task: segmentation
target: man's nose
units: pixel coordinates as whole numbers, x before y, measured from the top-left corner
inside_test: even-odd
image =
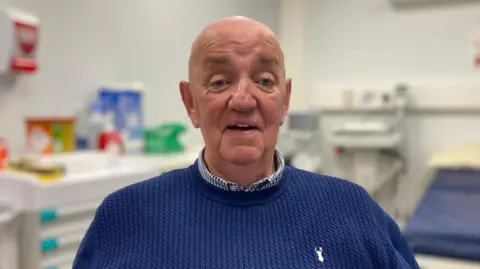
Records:
[[[236,87],[232,94],[232,96],[229,101],[228,105],[230,109],[240,112],[247,112],[255,109],[257,105],[257,102],[252,93],[252,90],[254,86],[252,81],[248,79],[243,79],[238,82]]]

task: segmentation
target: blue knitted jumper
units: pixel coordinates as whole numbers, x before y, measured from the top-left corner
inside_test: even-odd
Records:
[[[196,163],[188,168],[170,172],[149,180],[126,187],[108,196],[98,209],[95,217],[78,251],[73,268],[78,269],[108,268],[117,269],[179,269],[258,269],[309,268],[362,269],[419,268],[410,249],[396,224],[370,197],[364,189],[348,181],[286,167],[278,184],[270,188],[253,192],[233,192],[220,189],[206,182],[202,177]]]

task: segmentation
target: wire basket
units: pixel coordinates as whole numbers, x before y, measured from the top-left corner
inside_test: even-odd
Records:
[[[19,252],[18,235],[18,227],[16,219],[16,213],[11,210],[2,210],[0,207],[0,269],[19,269],[19,265],[18,262],[19,258],[18,256]]]

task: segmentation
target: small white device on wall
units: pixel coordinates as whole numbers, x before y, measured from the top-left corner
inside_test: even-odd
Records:
[[[39,19],[35,16],[19,10],[9,9],[0,9],[0,74],[6,74],[33,73],[37,71],[38,67],[36,56],[39,40]]]

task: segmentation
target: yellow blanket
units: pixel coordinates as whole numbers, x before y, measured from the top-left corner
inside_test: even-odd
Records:
[[[441,151],[434,154],[429,158],[428,166],[434,168],[476,168],[480,169],[480,142],[475,142],[473,143],[469,143],[456,148]]]

